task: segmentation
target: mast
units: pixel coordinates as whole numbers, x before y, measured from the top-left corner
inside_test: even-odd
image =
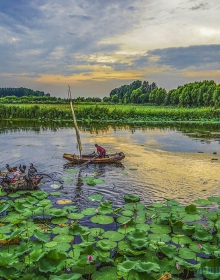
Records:
[[[78,146],[80,157],[81,158],[82,145],[81,143],[80,134],[77,123],[75,115],[73,106],[72,102],[72,98],[71,93],[70,86],[67,87],[69,87],[68,92],[68,97],[70,101],[70,105],[72,113],[73,120],[76,133],[77,140]]]

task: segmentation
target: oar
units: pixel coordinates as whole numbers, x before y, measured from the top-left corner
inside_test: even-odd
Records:
[[[98,155],[96,155],[96,156],[89,160],[80,165],[80,167],[82,167],[86,165],[87,165],[93,161],[100,156]]]

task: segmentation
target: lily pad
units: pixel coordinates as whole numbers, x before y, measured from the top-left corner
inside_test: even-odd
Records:
[[[59,242],[57,243],[64,242],[72,242],[74,240],[74,236],[68,235],[64,235],[60,234],[60,235],[55,236],[53,240],[54,241]]]
[[[129,203],[133,203],[138,202],[140,201],[140,197],[133,195],[125,195],[124,198],[125,202]]]
[[[92,276],[93,280],[101,280],[105,279],[112,280],[118,279],[117,270],[117,268],[115,267],[108,266],[106,267],[102,267],[99,271],[95,271]]]
[[[196,202],[194,203],[201,205],[209,205],[213,203],[209,200],[207,199],[198,199],[193,201]]]
[[[66,199],[62,199],[64,200],[59,200],[55,203],[60,204],[71,204],[72,202],[72,200]]]
[[[107,238],[113,241],[119,241],[123,239],[125,235],[116,231],[106,231],[103,235],[104,238]]]
[[[49,242],[45,243],[45,246],[49,248],[55,247],[58,243],[54,241]]]
[[[60,196],[61,194],[61,192],[51,192],[50,194],[53,196]]]
[[[92,201],[101,201],[103,199],[103,195],[97,194],[95,194],[88,197],[88,199]]]
[[[90,219],[92,223],[103,224],[110,224],[114,222],[114,221],[113,217],[105,215],[98,215],[94,216]]]
[[[50,187],[54,189],[60,189],[61,185],[57,184],[51,184]]]
[[[79,171],[77,170],[67,170],[67,173],[70,174],[75,174]]]
[[[83,213],[70,213],[70,215],[69,213],[67,217],[70,219],[80,220],[81,219],[85,216],[84,215]]]

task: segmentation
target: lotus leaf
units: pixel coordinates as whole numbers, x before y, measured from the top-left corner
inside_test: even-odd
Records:
[[[21,275],[21,272],[16,269],[13,267],[7,267],[9,268],[4,267],[0,267],[0,276],[3,277],[5,278],[3,279],[20,279]],[[28,280],[31,278],[27,279]]]
[[[105,232],[104,229],[100,228],[91,228],[90,231],[90,235],[93,236],[100,236]],[[115,241],[114,239],[113,241]]]
[[[209,241],[213,239],[213,235],[205,229],[203,228],[198,228],[193,235],[193,239],[194,238],[198,240],[205,241]]]
[[[160,208],[164,206],[162,203],[152,203],[152,207],[156,208]]]
[[[178,253],[181,258],[186,259],[193,259],[193,261],[196,257],[196,254],[193,252],[188,248],[180,248]]]
[[[95,186],[96,184],[95,179],[93,179],[89,181],[86,181],[89,186]]]
[[[65,176],[63,176],[61,177],[64,182],[68,183],[73,182],[73,179]]]
[[[70,219],[80,220],[81,219],[85,216],[84,215],[83,213],[70,213],[70,215],[69,213],[67,217]]]
[[[72,200],[68,199],[61,199],[63,200],[58,200],[56,203],[60,205],[67,204],[71,204],[72,202]]]
[[[201,220],[201,216],[197,214],[192,214],[194,215],[189,214],[185,214],[183,217],[184,221],[194,221]]]
[[[60,196],[61,194],[61,192],[51,192],[50,195],[55,196]]]
[[[45,243],[45,246],[49,248],[55,247],[58,243],[54,241],[50,241],[50,242]]]
[[[3,197],[7,195],[7,192],[3,191],[0,191],[0,197]]]
[[[168,258],[173,259],[173,257],[177,255],[177,253],[176,246],[172,245],[164,245],[160,247],[160,251],[165,254]]]
[[[113,217],[104,215],[98,215],[94,216],[90,219],[92,223],[103,224],[110,224],[114,222],[114,221]]]
[[[52,233],[55,234],[68,234],[69,233],[69,229],[68,224],[67,225],[63,227],[57,226],[52,229]]]
[[[124,241],[120,241],[118,244],[119,252],[120,253],[122,254],[122,253],[130,255],[137,256],[146,254],[146,250],[140,250],[136,251],[131,244],[132,243],[128,240]]]
[[[140,201],[140,197],[133,195],[125,195],[124,198],[125,202],[130,203],[135,203]]]
[[[67,216],[67,212],[65,210],[61,209],[51,208],[53,209],[47,209],[45,212],[45,214],[49,215],[53,217],[63,217]]]
[[[158,264],[150,262],[143,262],[139,261],[139,262],[134,261],[130,261],[128,260],[124,262],[119,264],[118,263],[117,269],[123,272],[128,272],[132,270],[134,270],[138,272],[142,272],[149,273],[149,274],[153,272],[159,272],[160,268]]]
[[[9,208],[10,205],[5,204],[7,205],[4,204],[0,204],[0,213],[4,212],[5,211]]]
[[[73,205],[69,206],[63,206],[65,207],[61,208],[69,213],[78,211],[78,207]]]
[[[94,177],[90,176],[84,176],[86,177],[81,177],[81,180],[84,181],[90,181],[94,179]]]
[[[175,242],[173,243],[183,245],[187,244],[190,244],[192,242],[191,238],[190,238],[187,236],[182,236],[179,238],[174,236],[173,238],[172,236],[172,242]]]
[[[63,217],[59,218],[53,218],[51,221],[52,224],[63,224],[67,223],[68,219]]]
[[[137,229],[148,231],[150,229],[150,225],[143,223],[144,224],[140,223],[142,224],[137,224],[136,226],[136,230]]]
[[[59,251],[60,252],[65,252],[70,251],[68,250],[72,247],[71,246],[69,243],[65,242],[60,242],[62,243],[58,243],[54,248],[54,249]]]
[[[0,252],[0,266],[6,267],[14,264],[18,262],[18,256],[14,254],[4,252]]]
[[[66,274],[63,274],[58,276],[56,275],[50,275],[50,276],[49,280],[77,280],[81,278],[82,276],[82,274],[76,273],[70,273]]]
[[[165,198],[166,202],[167,205],[170,206],[178,206],[179,204],[180,203],[172,199],[169,199]]]
[[[115,241],[119,241],[123,239],[124,238],[124,234],[120,233],[116,231],[106,231],[103,235],[104,238],[108,238],[110,240]]]
[[[88,198],[89,200],[94,201],[101,201],[103,199],[103,195],[99,194],[93,194],[95,195],[90,195]]]
[[[130,220],[131,222],[131,218],[130,218],[123,216],[119,216],[121,217],[117,218],[117,222],[121,224],[124,224],[129,222]]]
[[[56,190],[56,189],[60,189],[61,185],[62,184],[51,184],[50,187]]]
[[[102,279],[114,280],[118,278],[117,271],[118,270],[114,267],[113,267],[107,266],[109,267],[103,267],[98,271],[94,272],[92,278],[95,280],[104,280]]]
[[[197,213],[197,209],[195,205],[191,204],[191,205],[185,207],[185,209],[186,213],[191,214],[196,214]]]
[[[88,215],[88,216],[97,214],[95,212],[96,208],[87,208],[85,209],[81,212],[83,215]]]
[[[8,194],[8,197],[15,198],[20,197],[20,194],[16,193],[11,193],[13,194]]]
[[[167,225],[162,225],[152,224],[150,227],[150,231],[154,233],[159,234],[159,233],[162,234],[166,234],[171,232],[171,230],[169,226]]]
[[[208,205],[212,204],[212,201],[211,201],[207,199],[198,199],[193,201],[196,202],[194,203],[201,205]]]
[[[212,202],[220,203],[220,197],[209,197],[208,200]]]
[[[30,194],[40,200],[47,198],[49,194],[45,192],[41,191],[35,191],[37,192],[33,192]]]
[[[79,171],[77,170],[67,170],[67,173],[70,174],[75,174]]]
[[[57,250],[52,250],[45,254],[43,258],[42,258],[38,261],[39,269],[42,272],[46,272],[44,273],[51,272],[55,272],[59,271],[65,267],[66,255],[65,253],[56,251]]]
[[[105,240],[104,238],[103,240],[99,240],[96,244],[96,246],[100,248],[105,251],[108,251],[115,248],[117,244],[115,244],[117,243],[108,239]]]
[[[50,241],[50,235],[46,233],[43,233],[38,230],[35,230],[34,233],[34,237],[43,242],[45,242],[45,243]]]
[[[27,202],[31,204],[34,204],[38,203],[38,200],[35,198],[31,196],[27,196],[26,199]]]

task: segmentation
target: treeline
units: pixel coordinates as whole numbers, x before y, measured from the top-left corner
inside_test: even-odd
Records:
[[[34,91],[34,90],[22,87],[18,88],[0,88],[0,97],[13,96],[17,97],[30,96],[45,96],[50,97],[50,94],[48,93],[46,94],[42,91]]]
[[[1,98],[0,99],[0,103],[3,104],[64,104],[69,102],[69,99],[63,99],[59,97],[54,97],[48,96],[44,95],[46,96],[24,96],[20,97],[14,96],[8,96]],[[89,98],[79,97],[73,100],[74,103],[79,103],[83,102],[88,104],[91,103],[101,102],[102,100],[99,98]]]
[[[46,95],[43,91],[35,91],[31,89],[20,87],[22,88],[0,88],[0,103],[3,104],[57,104],[66,103],[70,101],[68,100],[70,99],[51,96],[48,92]],[[102,100],[101,98],[95,97],[78,97],[74,99],[73,98],[73,102],[78,103],[92,103],[101,102]]]
[[[220,85],[218,85],[212,80],[203,80],[205,81],[191,83],[180,86],[176,89],[173,89],[167,92],[164,88],[158,88],[155,83],[149,84],[151,83],[144,81],[143,83],[138,80],[133,82],[129,85],[125,85],[115,89],[110,92],[110,97],[105,97],[102,101],[123,104],[130,104],[128,103],[139,104],[152,103],[152,104],[168,106],[191,107],[196,107],[211,106],[220,107]]]
[[[104,97],[103,100],[105,102],[121,103],[122,104],[135,103],[139,104],[148,103],[150,94],[153,90],[158,88],[155,82],[151,84],[145,80],[142,84],[142,81],[138,80],[137,80],[128,85],[124,85],[118,88],[113,89],[110,93],[110,97]]]

